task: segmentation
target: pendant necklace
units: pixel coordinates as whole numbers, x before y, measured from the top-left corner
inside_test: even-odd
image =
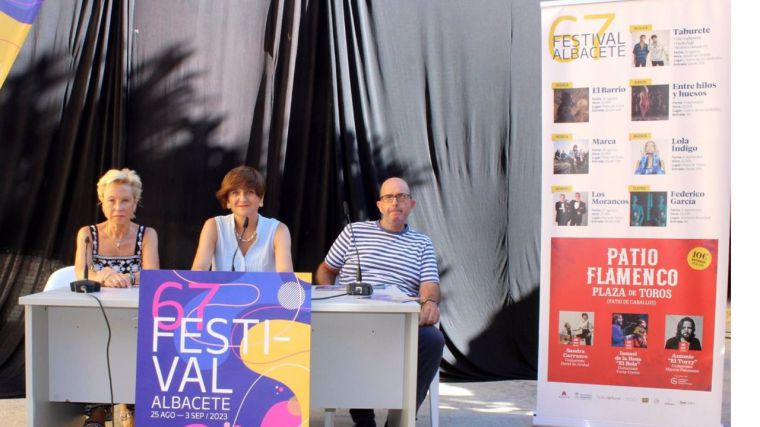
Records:
[[[240,242],[245,242],[245,243],[249,242],[253,240],[257,237],[257,232],[255,229],[252,234],[246,239],[247,238],[243,238],[243,236],[236,231],[235,234],[237,238]]]

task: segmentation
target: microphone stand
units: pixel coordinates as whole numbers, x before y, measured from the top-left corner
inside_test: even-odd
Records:
[[[236,236],[236,248],[233,254],[232,260],[231,263],[231,271],[235,273],[235,258],[239,250],[241,241],[242,241],[245,232],[249,224],[249,219],[250,218],[246,217],[245,218],[242,231],[239,237]],[[234,217],[233,220],[234,222]]]
[[[83,275],[83,280],[77,280],[70,283],[70,288],[72,292],[83,293],[99,292],[101,288],[101,283],[88,279],[88,267],[89,263],[88,260],[90,249],[90,237],[86,235],[84,240],[85,244],[85,261]]]
[[[346,293],[350,295],[357,295],[368,296],[373,293],[373,288],[371,284],[364,284],[362,280],[360,257],[356,240],[349,214],[348,204],[344,201],[343,203],[344,213],[352,239],[356,253],[357,259],[357,270],[355,282],[349,283],[346,287]]]

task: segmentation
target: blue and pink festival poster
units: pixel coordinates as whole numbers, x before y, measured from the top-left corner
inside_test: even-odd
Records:
[[[292,427],[309,425],[309,400],[311,313],[310,284],[294,273],[205,272],[170,270],[147,270],[142,272],[139,307],[135,418],[138,426],[227,427]]]

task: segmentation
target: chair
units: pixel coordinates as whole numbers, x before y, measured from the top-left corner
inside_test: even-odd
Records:
[[[439,396],[440,374],[438,371],[435,376],[431,382],[429,388],[428,393],[430,408],[430,413],[431,427],[439,427]],[[330,419],[332,423],[332,414],[330,414]],[[329,426],[326,422],[324,426]]]
[[[431,427],[439,427],[439,397],[440,375],[440,371],[439,369],[431,382],[428,393],[429,395]],[[440,329],[440,320],[435,326]]]
[[[430,411],[431,427],[439,427],[439,392],[440,374],[437,372],[429,387],[429,395]],[[324,427],[334,427],[334,419],[336,410],[333,408],[325,408],[325,412]]]
[[[431,427],[439,427],[439,385],[440,381],[439,376],[439,372],[437,372],[429,387],[429,395]]]
[[[48,291],[58,289],[69,289],[72,281],[76,280],[75,267],[73,266],[68,266],[57,270],[52,273],[48,279],[45,286],[43,291]]]
[[[430,410],[431,427],[439,427],[439,399],[440,377],[440,371],[437,371],[435,376],[431,382],[428,390]],[[336,410],[335,408],[324,408],[325,413],[324,426],[327,427],[333,427]],[[436,323],[436,327],[440,327],[440,325]]]

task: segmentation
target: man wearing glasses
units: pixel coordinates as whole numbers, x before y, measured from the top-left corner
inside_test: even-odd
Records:
[[[417,387],[416,400],[418,410],[426,395],[430,384],[438,369],[444,345],[443,335],[435,325],[439,319],[440,288],[436,257],[432,243],[429,237],[412,229],[405,221],[417,203],[410,194],[409,185],[402,179],[394,177],[387,180],[382,184],[377,206],[381,214],[381,220],[352,223],[353,239],[349,227],[345,228],[333,244],[326,257],[317,270],[316,277],[317,284],[334,284],[336,278],[344,285],[354,281],[358,269],[356,255],[358,249],[364,282],[373,285],[392,285],[411,296],[418,296],[421,307],[419,318]],[[350,409],[351,416],[358,427],[375,426],[373,409]]]

